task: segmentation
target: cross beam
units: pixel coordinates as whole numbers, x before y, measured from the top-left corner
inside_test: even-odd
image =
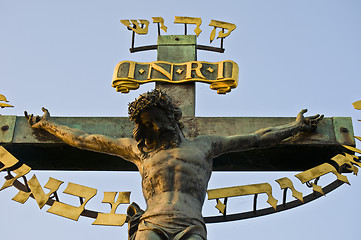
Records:
[[[275,147],[231,153],[223,155],[215,159],[213,169],[217,171],[302,171],[326,162],[338,153],[346,151],[340,144],[355,146],[351,118],[342,117],[324,118],[314,133],[302,133],[285,140]],[[25,117],[13,116],[0,116],[0,144],[21,161],[36,170],[52,170],[127,171],[137,171],[136,167],[132,164],[117,157],[78,149],[68,146],[47,132],[31,129]],[[262,128],[281,125],[294,121],[294,118],[243,117],[185,117],[181,120],[184,125],[184,132],[186,137],[191,139],[201,135],[216,134],[214,135],[228,136],[236,134],[248,134]],[[91,134],[102,134],[116,138],[125,137],[132,137],[133,124],[127,117],[52,117],[54,122],[73,128],[77,128]]]
[[[351,118],[335,117],[323,119],[314,133],[301,133],[284,141],[275,147],[264,149],[251,150],[226,154],[215,159],[213,169],[217,171],[302,171],[326,162],[338,153],[346,151],[340,144],[355,146]],[[31,129],[24,117],[10,116],[0,116],[0,143],[19,160],[37,170],[85,170],[96,171],[137,170],[134,165],[117,157],[99,153],[76,149],[63,143],[58,139],[44,131]],[[211,135],[230,136],[236,134],[248,134],[263,128],[282,125],[294,121],[294,118],[248,118],[220,117],[216,118],[200,117],[195,117],[195,83],[178,85],[163,83],[156,83],[156,87],[166,91],[174,100],[175,104],[179,106],[183,112],[184,133],[187,138],[191,139],[201,135]],[[132,137],[133,124],[127,117],[55,117],[51,120],[63,125],[80,129],[87,133],[94,134],[101,134],[116,138],[127,137]],[[158,53],[157,60],[178,63],[197,60],[197,52],[196,35],[167,35],[158,37]]]

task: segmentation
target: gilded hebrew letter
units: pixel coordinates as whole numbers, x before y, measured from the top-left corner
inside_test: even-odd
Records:
[[[353,105],[355,109],[360,110],[361,110],[361,100],[357,101],[351,104]]]
[[[187,17],[175,16],[175,19],[174,23],[192,24],[196,24],[196,27],[194,31],[198,38],[199,34],[203,31],[200,28],[200,26],[202,22],[201,18]]]
[[[3,170],[9,168],[13,166],[17,163],[19,162],[14,156],[7,151],[4,147],[0,146],[0,163],[1,163],[5,166],[1,168],[0,169],[1,172]]]
[[[236,25],[231,23],[220,21],[215,20],[211,20],[209,26],[213,26],[214,28],[211,33],[210,37],[210,41],[211,43],[214,39],[216,35],[216,29],[217,27],[223,29],[227,29],[228,31],[226,32],[220,31],[218,35],[217,39],[220,38],[224,38],[230,35],[231,32],[236,29]]]
[[[361,163],[360,162],[356,162],[355,159],[359,159],[359,157],[357,157],[357,156],[346,153],[345,154],[345,155],[348,160],[349,161],[353,164],[358,165],[356,166],[361,167]]]
[[[13,185],[14,181],[30,172],[31,168],[28,166],[24,164],[17,169],[12,171],[17,175],[15,177],[7,180],[5,182],[1,188],[0,191]]]
[[[9,102],[4,95],[0,94],[0,102],[1,100],[0,105],[1,108],[10,107],[14,107],[12,105],[5,103],[1,103],[2,101],[7,102]]]
[[[153,21],[153,23],[160,23],[161,25],[160,29],[161,28],[164,32],[167,32],[167,28],[164,24],[164,19],[161,17],[152,17]]]
[[[258,184],[239,186],[234,187],[224,188],[209,190],[207,191],[208,195],[208,199],[217,199],[221,198],[232,197],[248,195],[256,194],[265,193],[269,196],[267,201],[276,211],[277,202],[278,202],[272,195],[272,188],[270,184],[266,183],[261,183],[263,184]]]
[[[351,146],[343,145],[342,146],[354,152],[360,153],[361,155],[361,150]]]
[[[119,191],[117,200],[115,202],[115,199],[117,192],[104,192],[104,197],[102,203],[109,203],[111,206],[111,212],[109,213],[98,213],[96,220],[91,224],[96,225],[104,225],[117,226],[121,226],[125,223],[127,214],[116,214],[115,212],[120,203],[124,203],[129,204],[130,202],[130,192],[120,192]]]
[[[17,159],[4,148],[1,145],[0,147],[0,162],[4,165],[0,170],[1,171],[5,169],[9,168],[13,166],[19,162]],[[12,171],[17,175],[14,178],[6,180],[2,187],[1,187],[0,191],[13,185],[14,181],[30,172],[31,168],[28,166],[24,164],[23,164],[17,169]]]
[[[335,175],[336,175],[337,179],[345,183],[350,184],[348,181],[347,177],[342,175],[339,173],[337,171],[332,165],[328,163],[325,163],[318,166],[305,171],[294,176],[296,177],[303,183],[308,182],[313,179],[317,178],[331,172]],[[321,187],[313,183],[311,183],[313,187],[313,190],[320,193],[324,195],[324,194]]]
[[[62,216],[77,221],[80,215],[83,211],[85,207],[85,206],[90,199],[96,195],[97,191],[96,189],[76,184],[72,183],[69,183],[67,187],[63,192],[64,193],[80,197],[85,199],[82,204],[78,207],[74,207],[74,206],[59,202],[54,202],[54,204],[46,211],[60,216]]]
[[[226,206],[227,205],[223,203],[218,199],[216,199],[217,204],[216,205],[215,207],[218,209],[220,213],[225,214]]]
[[[361,167],[361,163],[355,162],[353,156],[351,155],[346,153],[346,156],[341,154],[339,154],[335,156],[330,160],[332,160],[337,163],[339,167],[340,167],[346,164],[346,168],[351,171],[352,171],[354,175],[357,175],[358,171],[358,168],[352,165],[354,164],[360,167]]]
[[[0,94],[0,101],[3,101],[8,102],[8,101],[4,95]]]
[[[120,22],[126,26],[129,29],[133,30],[135,33],[140,34],[147,34],[148,32],[149,21],[147,20],[140,19],[138,20],[120,20]],[[134,26],[136,27],[133,27]]]
[[[289,178],[285,177],[285,178],[274,180],[280,185],[281,189],[287,189],[287,188],[291,189],[292,192],[292,196],[301,201],[302,202],[304,202],[303,199],[302,193],[300,192],[295,189],[292,182]]]
[[[59,189],[60,186],[63,182],[56,179],[50,177],[48,181],[44,187],[50,190],[47,194],[45,194],[43,189],[40,184],[35,174],[34,174],[32,178],[27,182],[29,187],[31,191],[30,192],[26,192],[20,191],[19,192],[12,200],[16,201],[23,204],[27,201],[31,193],[34,197],[40,209],[42,209],[52,194]]]

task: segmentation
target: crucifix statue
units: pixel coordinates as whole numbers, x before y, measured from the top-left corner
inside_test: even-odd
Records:
[[[26,119],[14,116],[0,116],[3,134],[0,139],[0,143],[9,147],[15,155],[36,169],[53,170],[138,170],[142,178],[142,188],[147,207],[143,212],[134,202],[128,208],[129,240],[161,240],[165,239],[184,240],[207,240],[205,221],[202,215],[202,209],[212,171],[217,170],[305,170],[327,160],[340,150],[340,143],[353,146],[351,119],[341,118],[323,119],[323,115],[305,117],[306,109],[302,110],[293,121],[289,118],[195,118],[195,80],[206,82],[213,78],[211,88],[221,93],[228,92],[237,85],[234,81],[238,76],[238,66],[232,61],[213,63],[197,61],[197,49],[223,52],[223,40],[221,47],[216,49],[196,44],[196,36],[186,35],[159,35],[156,47],[158,51],[157,62],[149,63],[122,62],[117,65],[112,84],[118,91],[125,92],[139,87],[139,82],[144,83],[153,78],[157,79],[155,89],[141,95],[134,101],[130,103],[128,108],[129,118],[51,118],[48,110],[42,107],[43,117],[25,114]],[[132,52],[156,48],[153,46],[136,48],[132,47]],[[186,21],[198,23],[197,19],[190,18]],[[215,21],[212,26],[217,26],[223,22]],[[315,161],[308,156],[318,155]],[[285,150],[286,154],[280,154],[280,150]],[[289,156],[293,156],[293,161],[289,161]]]
[[[137,100],[129,104],[129,117],[135,124],[132,138],[121,138],[117,139],[103,135],[89,134],[79,130],[60,125],[52,122],[48,110],[43,108],[44,113],[42,117],[25,114],[32,128],[45,130],[59,138],[66,143],[77,148],[109,154],[118,156],[136,165],[142,177],[142,188],[147,208],[139,220],[135,233],[134,240],[150,239],[154,240],[169,239],[206,239],[206,228],[201,213],[209,179],[211,175],[214,158],[226,153],[258,148],[263,148],[278,144],[279,142],[300,132],[314,130],[323,116],[316,115],[311,117],[302,116],[308,110],[302,110],[298,115],[295,121],[290,124],[262,129],[248,135],[236,135],[227,137],[212,135],[201,135],[192,140],[187,139],[182,132],[182,127],[179,121],[182,115],[181,109],[174,105],[171,98],[160,90],[156,89],[141,95]]]

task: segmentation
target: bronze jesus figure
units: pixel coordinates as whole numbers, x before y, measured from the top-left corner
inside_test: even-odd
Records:
[[[87,134],[79,130],[56,124],[51,119],[48,110],[42,108],[44,113],[42,117],[25,114],[32,128],[45,130],[59,138],[69,145],[79,148],[118,156],[136,165],[142,177],[142,188],[147,207],[144,213],[136,224],[137,228],[129,239],[140,240],[161,240],[165,239],[188,240],[206,240],[206,229],[201,212],[206,194],[207,187],[212,171],[213,159],[221,154],[249,149],[268,147],[300,132],[314,130],[323,116],[316,115],[311,117],[303,117],[306,109],[301,111],[294,122],[283,126],[266,128],[247,135],[237,135],[226,137],[207,135],[199,136],[192,140],[187,139],[182,132],[182,127],[179,121],[182,115],[181,111],[178,107],[174,106],[170,97],[156,88],[155,90],[141,95],[137,100],[129,104],[129,117],[136,124],[133,133],[134,138],[122,138],[118,139],[96,134]]]

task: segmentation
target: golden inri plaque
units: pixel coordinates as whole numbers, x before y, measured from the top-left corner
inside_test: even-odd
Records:
[[[131,90],[139,89],[140,84],[151,82],[166,82],[176,84],[188,82],[198,82],[209,83],[211,89],[216,90],[218,94],[224,94],[231,91],[231,89],[237,87],[238,81],[238,65],[234,62],[229,60],[214,63],[201,61],[193,61],[182,63],[171,63],[162,61],[158,61],[147,63],[141,63],[130,61],[123,61],[117,64],[114,71],[112,85],[118,92],[127,93]]]

